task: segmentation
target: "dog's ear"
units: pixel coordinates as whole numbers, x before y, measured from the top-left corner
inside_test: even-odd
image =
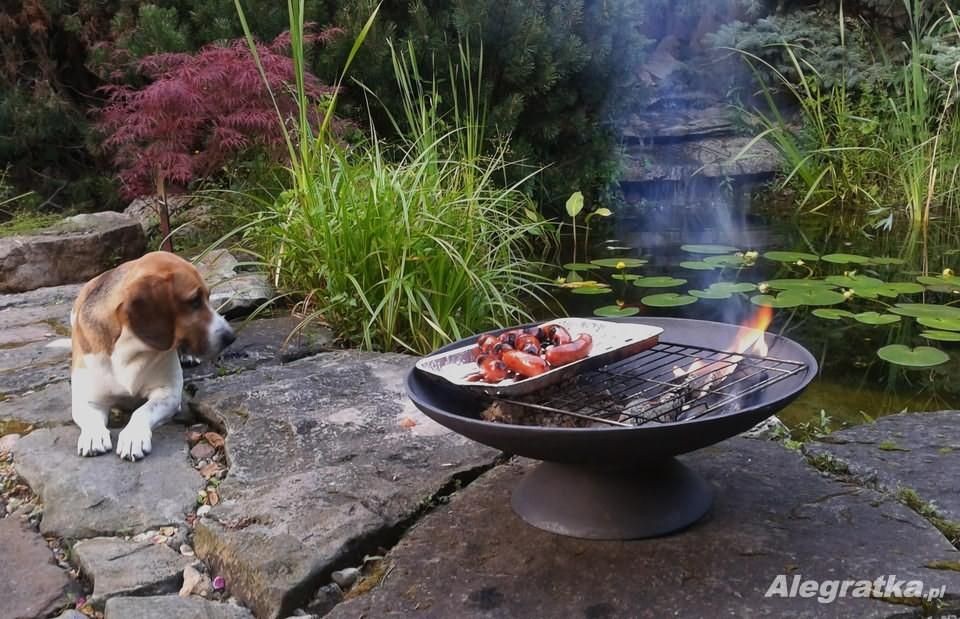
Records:
[[[171,278],[154,275],[147,275],[137,279],[128,290],[120,309],[125,319],[124,321],[138,338],[153,348],[160,350],[169,350],[174,346],[176,314],[174,304]]]

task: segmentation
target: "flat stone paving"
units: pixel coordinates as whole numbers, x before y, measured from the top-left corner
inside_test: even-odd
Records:
[[[12,443],[14,467],[44,502],[38,532],[23,526],[17,513],[6,516],[0,499],[0,551],[4,568],[31,578],[0,578],[0,617],[45,616],[65,609],[78,584],[56,565],[41,533],[77,544],[70,559],[94,588],[92,601],[111,618],[282,618],[304,610],[334,617],[661,617],[666,616],[921,617],[926,610],[892,599],[839,598],[828,605],[811,598],[764,597],[775,578],[872,580],[889,575],[946,589],[945,613],[960,613],[960,553],[932,523],[896,499],[910,488],[943,531],[959,521],[960,412],[892,416],[805,445],[805,457],[767,440],[734,439],[685,457],[717,488],[717,501],[709,517],[683,533],[654,540],[603,543],[559,537],[528,526],[512,514],[509,491],[532,464],[521,460],[498,466],[499,454],[448,431],[422,415],[405,396],[402,380],[414,361],[409,356],[329,352],[329,336],[317,333],[280,346],[295,321],[281,318],[252,321],[222,361],[187,369],[190,410],[223,434],[229,471],[217,489],[220,503],[197,514],[197,491],[207,486],[187,452],[186,427],[174,422],[156,432],[154,453],[140,463],[125,462],[110,454],[87,460],[74,455],[78,429],[69,420],[68,347],[62,346],[75,286],[0,297],[0,434],[26,434]],[[184,566],[201,559],[206,578],[221,577],[225,590],[208,598],[176,596]],[[343,596],[332,580],[386,549],[386,559]],[[165,525],[171,533],[138,535]]]
[[[928,587],[946,586],[947,596],[960,597],[960,572],[926,566],[960,561],[960,554],[936,529],[900,503],[873,491],[825,477],[807,465],[799,455],[771,442],[737,438],[684,458],[716,486],[717,499],[709,518],[680,534],[657,539],[623,542],[586,541],[553,535],[526,525],[510,509],[510,491],[531,464],[514,462],[486,474],[416,526],[390,553],[383,584],[369,593],[341,603],[327,616],[332,618],[383,617],[625,617],[887,617],[916,611],[914,607],[871,599],[846,597],[825,605],[812,598],[764,597],[777,575],[815,579],[873,579],[892,574],[903,580],[919,579]]]

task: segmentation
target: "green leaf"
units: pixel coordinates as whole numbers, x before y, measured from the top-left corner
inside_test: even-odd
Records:
[[[702,261],[684,261],[679,263],[680,267],[691,270],[699,270],[704,271],[716,269],[716,265],[709,264]]]
[[[949,318],[926,316],[922,316],[915,318],[920,325],[936,330],[960,331],[960,318]]]
[[[684,279],[665,276],[650,277],[639,277],[633,281],[633,285],[643,288],[666,288],[680,286],[688,282]]]
[[[800,306],[800,302],[794,299],[782,298],[782,295],[776,297],[769,295],[762,294],[760,295],[755,295],[750,298],[751,303],[755,305],[776,308],[792,308]]]
[[[876,278],[855,274],[853,275],[837,275],[825,277],[824,281],[832,285],[855,289],[860,288],[877,288],[885,285],[884,281]]]
[[[778,299],[784,302],[794,302],[799,305],[812,306],[826,306],[839,304],[845,302],[845,297],[840,293],[832,290],[821,288],[800,288],[787,290],[778,295]]]
[[[854,319],[861,323],[871,325],[883,325],[895,323],[901,320],[901,316],[890,314],[883,314],[871,311],[869,312],[864,312],[853,315]]]
[[[917,277],[917,281],[923,284],[933,286],[947,286],[955,288],[960,288],[960,277],[954,276],[921,276]]]
[[[807,262],[815,262],[819,260],[819,257],[813,254],[802,252],[774,251],[763,253],[763,257],[769,260],[787,263],[794,263],[800,260]]]
[[[895,297],[902,294],[915,294],[923,292],[924,288],[919,284],[908,282],[889,282],[884,285],[876,289],[879,295],[890,297]]]
[[[718,290],[713,290],[709,289],[703,290],[693,289],[686,291],[690,295],[701,299],[718,300],[729,299],[732,295],[732,293],[728,291]]]
[[[593,313],[594,315],[604,317],[626,317],[635,315],[639,313],[639,308],[635,307],[622,307],[615,305],[610,305],[595,309]]]
[[[703,262],[712,265],[724,267],[739,267],[744,265],[747,261],[745,257],[732,254],[727,255],[719,255],[709,256],[703,259]]]
[[[584,282],[583,277],[579,275],[576,271],[569,271],[566,277],[566,284]]]
[[[821,257],[821,260],[836,264],[856,264],[865,265],[873,263],[873,259],[868,257],[854,254],[840,253],[833,253]]]
[[[774,279],[763,283],[769,287],[778,290],[803,289],[813,288],[828,289],[832,289],[836,287],[822,280],[814,279]]]
[[[611,292],[610,288],[605,287],[593,286],[584,286],[582,287],[578,287],[571,290],[574,294],[583,295],[593,295],[606,294]]]
[[[812,311],[812,314],[823,319],[834,320],[840,320],[844,318],[853,318],[855,314],[846,310],[829,308],[819,308]]]
[[[950,331],[926,330],[919,333],[922,337],[933,340],[949,342],[960,342],[960,333]]]
[[[623,258],[607,258],[591,260],[591,264],[598,266],[609,268],[617,268],[618,263],[623,263],[625,268],[635,268],[645,265],[649,261],[642,259],[622,257]]]
[[[739,251],[738,248],[730,246],[724,245],[698,244],[686,244],[681,246],[681,250],[691,253],[698,254],[726,254]]]
[[[897,314],[917,318],[923,317],[960,319],[960,308],[949,306],[933,304],[913,303],[897,303],[890,311]]]
[[[649,295],[642,298],[641,302],[645,305],[652,307],[677,307],[691,304],[696,302],[698,298],[687,295],[683,295],[675,293],[661,293],[659,294]]]
[[[584,205],[584,199],[583,195],[579,190],[570,196],[566,202],[566,211],[571,218],[575,218],[582,210]]]
[[[754,291],[758,287],[754,284],[749,282],[721,282],[712,283],[708,288],[710,290],[727,291],[731,293],[742,293]]]
[[[594,214],[595,214],[602,217],[608,217],[612,215],[612,211],[608,208],[600,208],[596,210],[595,209]]]
[[[913,349],[901,344],[893,344],[881,348],[876,352],[880,358],[893,364],[915,368],[925,368],[939,365],[948,361],[950,357],[944,352],[935,348],[924,346],[919,346]]]
[[[581,263],[568,263],[563,265],[563,269],[570,271],[586,271],[590,270],[595,267],[591,264]]]

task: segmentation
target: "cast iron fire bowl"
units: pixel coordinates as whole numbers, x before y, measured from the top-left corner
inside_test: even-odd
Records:
[[[486,421],[479,416],[490,401],[414,369],[407,375],[407,393],[416,406],[435,421],[471,439],[511,454],[544,461],[518,484],[513,493],[512,506],[519,516],[534,526],[560,534],[589,539],[634,539],[657,536],[680,530],[696,522],[709,510],[713,496],[712,486],[675,457],[719,442],[749,429],[787,405],[800,394],[817,373],[817,362],[803,347],[789,339],[768,333],[764,335],[768,348],[768,358],[783,363],[766,363],[759,386],[756,379],[730,404],[716,396],[717,407],[705,407],[706,413],[677,421],[660,419],[629,427],[562,427],[528,426]],[[663,355],[702,353],[712,359],[722,356],[738,334],[738,326],[688,319],[645,317],[641,319],[610,319],[616,322],[634,321],[664,328],[658,348],[635,356],[636,364],[656,365],[662,371],[664,362],[651,363],[651,359],[667,359]],[[474,336],[445,347],[442,351],[471,344]]]

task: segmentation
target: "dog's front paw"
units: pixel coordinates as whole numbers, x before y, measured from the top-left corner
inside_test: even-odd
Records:
[[[93,428],[82,429],[77,443],[77,454],[80,456],[96,456],[107,452],[112,449],[112,444],[110,432],[106,427],[97,427]]]
[[[143,458],[152,450],[152,432],[149,427],[130,424],[119,433],[116,452],[121,459],[135,461]]]

